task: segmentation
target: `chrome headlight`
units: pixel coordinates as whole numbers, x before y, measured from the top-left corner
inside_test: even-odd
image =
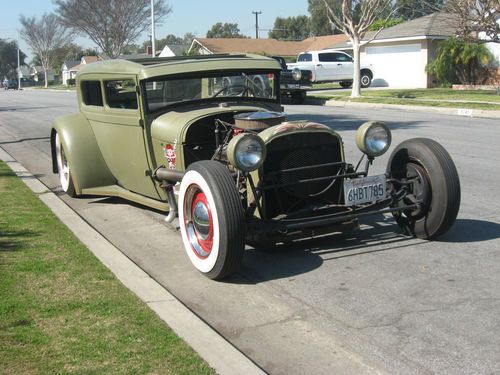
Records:
[[[243,171],[248,172],[258,169],[261,166],[265,159],[266,153],[266,148],[263,140],[259,136],[248,133],[244,133],[236,136],[232,138],[228,145],[227,151],[227,155],[230,163],[237,168]]]
[[[298,68],[293,68],[292,71],[292,75],[293,79],[297,81],[301,79],[302,75],[302,73],[300,69]]]
[[[372,121],[365,123],[358,128],[356,135],[356,143],[359,149],[368,156],[375,157],[384,154],[390,146],[392,137],[389,129],[385,123],[381,122]]]

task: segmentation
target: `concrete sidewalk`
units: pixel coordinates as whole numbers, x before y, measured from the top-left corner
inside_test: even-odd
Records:
[[[324,105],[326,106],[346,108],[365,109],[375,109],[379,108],[386,109],[395,109],[407,111],[413,111],[431,113],[436,113],[448,115],[455,115],[474,118],[474,117],[483,118],[500,118],[500,110],[484,110],[465,108],[458,108],[436,107],[429,106],[407,105],[376,103],[354,102],[347,101],[327,100]]]
[[[0,160],[4,161],[10,168],[48,207],[79,239],[123,284],[133,292],[184,340],[220,375],[247,374],[261,375],[266,373],[193,313],[170,293],[127,257],[123,253],[92,227],[18,162],[0,147]]]

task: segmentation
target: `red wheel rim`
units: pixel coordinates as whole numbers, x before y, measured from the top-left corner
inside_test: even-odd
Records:
[[[192,250],[198,257],[203,259],[208,257],[210,255],[213,245],[214,230],[213,225],[213,218],[210,205],[204,192],[196,185],[188,187],[185,198],[184,212],[185,220],[184,224],[188,239],[191,245]]]

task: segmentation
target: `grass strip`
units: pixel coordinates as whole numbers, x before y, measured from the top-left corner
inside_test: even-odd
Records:
[[[314,98],[326,100],[332,99],[338,101],[354,102],[375,103],[389,104],[422,106],[452,108],[462,108],[482,110],[500,110],[500,104],[483,103],[477,102],[460,102],[438,101],[429,101],[417,99],[403,99],[379,97],[370,97],[350,98],[347,96],[318,94],[316,95],[308,95],[308,98]]]
[[[21,181],[4,163],[0,163],[0,374],[211,374],[215,373],[193,350],[170,330],[154,313],[131,292],[124,287]]]

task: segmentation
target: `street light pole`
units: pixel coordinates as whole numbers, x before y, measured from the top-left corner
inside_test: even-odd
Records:
[[[255,21],[256,35],[256,39],[258,39],[259,38],[258,33],[258,15],[263,13],[260,11],[252,11],[253,14],[255,14]]]
[[[154,10],[154,0],[151,0],[151,21],[152,27],[151,25],[152,31],[151,29],[152,37],[152,58],[154,58],[156,49],[155,48],[155,29]]]

